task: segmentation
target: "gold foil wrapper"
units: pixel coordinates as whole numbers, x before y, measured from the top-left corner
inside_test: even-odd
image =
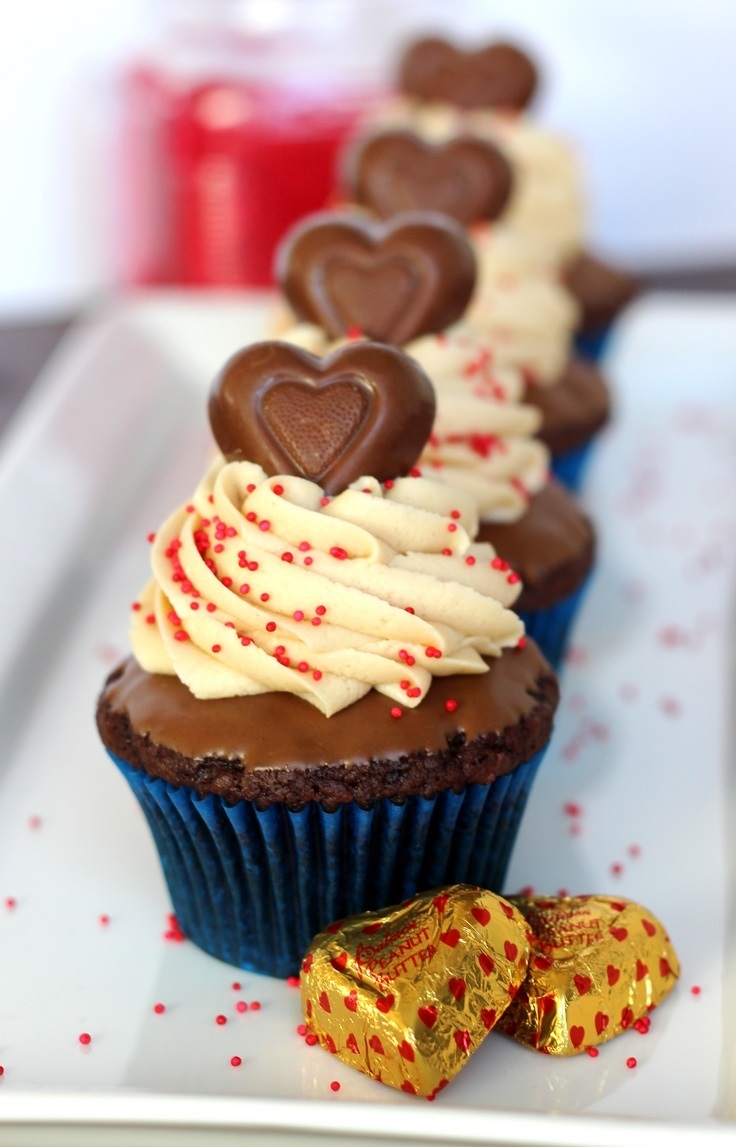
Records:
[[[631,901],[601,895],[559,899],[515,897],[510,899],[526,919],[530,934],[531,950],[528,974],[514,1001],[499,1022],[499,1030],[540,1051],[556,1055],[574,1055],[612,1038],[645,1017],[671,990],[679,975],[679,963],[664,926],[646,909]]]
[[[302,964],[301,993],[306,1023],[325,1048],[348,1064],[389,1085],[409,1093],[432,1097],[461,1069],[511,1003],[525,977],[530,953],[526,922],[517,909],[498,896],[475,887],[460,885],[419,894],[401,905],[349,918],[331,926],[313,940]]]

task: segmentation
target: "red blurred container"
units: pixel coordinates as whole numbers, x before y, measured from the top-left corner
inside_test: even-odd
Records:
[[[124,282],[138,285],[269,286],[274,248],[290,225],[304,214],[328,206],[333,192],[338,151],[361,113],[382,94],[377,60],[389,65],[391,20],[376,39],[376,18],[392,6],[377,0],[187,0],[167,6],[162,34],[155,50],[128,70],[123,83],[123,241],[120,255]]]

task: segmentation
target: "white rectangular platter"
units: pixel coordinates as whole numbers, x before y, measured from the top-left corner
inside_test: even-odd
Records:
[[[631,1031],[604,1045],[598,1058],[551,1059],[492,1034],[447,1091],[431,1106],[380,1086],[299,1038],[299,992],[276,980],[234,971],[186,943],[166,939],[168,900],[143,816],[98,742],[92,715],[103,676],[127,650],[127,610],[147,576],[147,534],[192,491],[211,449],[205,416],[208,382],[230,353],[265,330],[269,301],[240,296],[160,295],[121,303],[98,313],[66,340],[0,445],[0,608],[0,1066],[0,1144],[119,1144],[159,1145],[340,1143],[675,1144],[735,1138],[734,988],[733,611],[736,567],[736,299],[658,296],[638,303],[618,329],[608,363],[617,403],[616,423],[603,438],[589,476],[585,502],[601,528],[598,570],[576,629],[553,744],[535,785],[514,856],[507,889],[615,893],[642,901],[666,923],[682,962],[682,979],[645,1036]]]

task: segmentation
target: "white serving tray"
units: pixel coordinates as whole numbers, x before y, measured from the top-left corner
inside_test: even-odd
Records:
[[[128,607],[147,576],[147,533],[194,488],[210,449],[204,405],[210,378],[229,353],[264,331],[267,299],[170,294],[128,301],[102,310],[66,339],[0,445],[1,637],[0,650],[0,1063],[0,1144],[124,1144],[153,1145],[441,1143],[665,1145],[735,1137],[733,882],[732,613],[736,566],[736,301],[660,296],[641,301],[620,326],[609,360],[619,413],[592,466],[586,499],[602,530],[598,570],[577,627],[552,748],[535,785],[513,860],[508,890],[530,885],[544,893],[616,892],[642,901],[666,922],[682,962],[682,980],[643,1036],[631,1031],[602,1046],[599,1058],[550,1059],[494,1033],[433,1106],[380,1086],[299,1038],[299,993],[282,982],[232,970],[185,943],[166,941],[167,896],[143,815],[98,742],[92,716],[103,676],[127,648]],[[260,1011],[236,1012],[238,999],[260,1002]]]

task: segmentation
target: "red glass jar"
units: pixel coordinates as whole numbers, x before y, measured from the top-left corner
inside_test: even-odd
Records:
[[[390,68],[393,47],[402,30],[391,0],[169,0],[156,46],[127,71],[123,81],[122,270],[124,282],[137,285],[262,286],[270,285],[273,250],[288,227],[304,214],[330,205],[339,150],[358,117],[383,92],[381,74]]]

